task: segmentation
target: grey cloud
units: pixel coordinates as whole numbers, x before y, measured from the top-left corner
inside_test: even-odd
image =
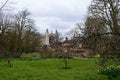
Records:
[[[54,29],[53,30],[57,29],[64,33],[65,32],[66,32],[72,28],[73,28],[75,24],[79,22],[83,22],[84,21],[84,17],[86,13],[88,5],[90,4],[91,0],[14,0],[17,1],[17,5],[15,5],[17,9],[18,10],[22,10],[20,9],[26,8],[32,13],[32,17],[34,18],[36,22],[37,28],[40,32],[44,32],[46,28],[50,29],[50,30]]]

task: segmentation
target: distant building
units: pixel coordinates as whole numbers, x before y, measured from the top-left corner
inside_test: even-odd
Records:
[[[59,37],[57,29],[54,34],[52,31],[50,34],[47,28],[46,31],[45,35],[43,39],[43,45],[51,46],[51,48],[54,44],[55,43],[59,41]]]
[[[73,39],[69,39],[66,37],[64,41],[60,42],[59,40],[59,36],[57,30],[53,33],[52,31],[50,34],[47,28],[46,31],[44,38],[43,36],[43,45],[41,51],[43,50],[46,51],[58,51],[63,52],[61,51],[66,52],[70,52],[71,56],[73,54],[74,57],[74,54],[79,53],[77,54],[81,54],[81,57],[85,57],[84,58],[92,56],[88,53],[90,53],[90,50],[83,44],[82,37],[79,36],[75,37],[71,38]]]

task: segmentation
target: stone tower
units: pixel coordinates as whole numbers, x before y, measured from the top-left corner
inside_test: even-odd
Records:
[[[59,39],[59,35],[57,29],[55,33],[56,34],[56,38],[55,41],[57,42]]]
[[[47,28],[46,30],[46,34],[45,41],[45,45],[49,45],[49,32]]]
[[[45,45],[50,45],[50,46],[54,45],[55,42],[58,42],[59,37],[58,34],[57,29],[55,33],[51,32],[50,34],[47,28],[46,30],[45,43]]]

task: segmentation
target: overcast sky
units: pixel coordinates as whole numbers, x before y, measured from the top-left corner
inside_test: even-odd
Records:
[[[17,11],[24,9],[29,9],[27,10],[31,12],[31,15],[33,19],[34,19],[38,30],[42,33],[45,33],[46,29],[49,29],[49,32],[57,30],[60,32],[65,34],[67,32],[71,29],[75,27],[76,23],[80,23],[84,21],[85,19],[86,14],[88,6],[90,5],[91,0],[12,0],[10,1],[15,1],[15,10],[19,10]]]

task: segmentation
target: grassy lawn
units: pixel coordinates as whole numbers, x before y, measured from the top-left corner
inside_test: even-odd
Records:
[[[107,77],[102,75],[99,75],[97,72],[97,68],[95,64],[93,59],[79,59],[73,60],[75,59],[70,59],[68,63],[71,68],[72,69],[66,69],[68,70],[61,69],[64,65],[62,61],[63,60],[57,59],[48,59],[42,60],[44,59],[38,60],[27,60],[13,59],[12,61],[13,67],[11,68],[9,68],[4,60],[0,61],[0,80],[107,80]]]

